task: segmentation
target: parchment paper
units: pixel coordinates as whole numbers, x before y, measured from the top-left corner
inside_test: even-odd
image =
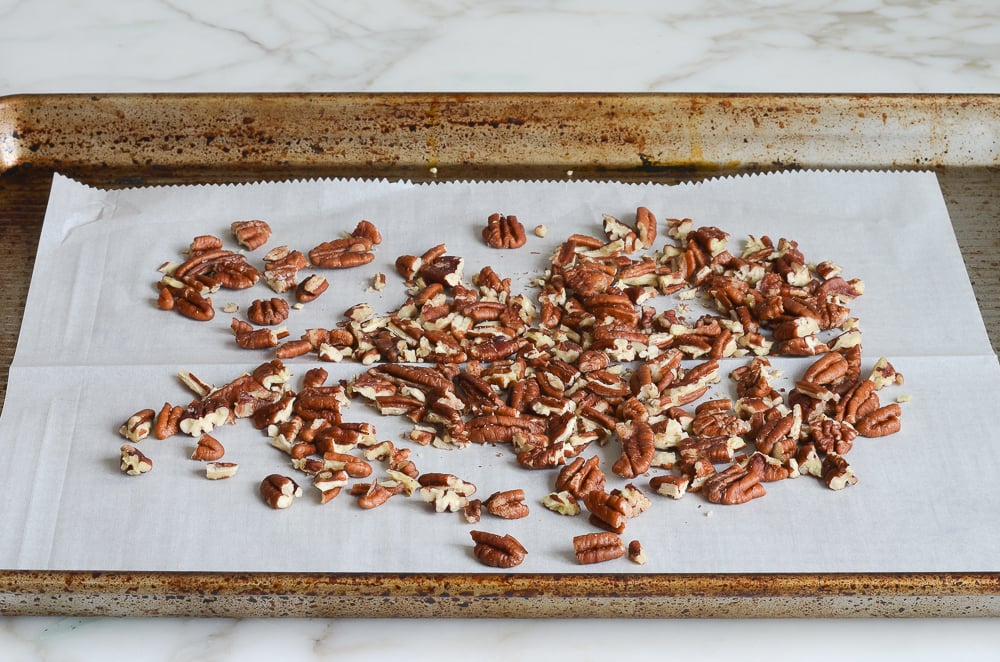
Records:
[[[929,173],[796,172],[674,186],[570,182],[416,184],[380,181],[331,181],[99,191],[57,175],[54,182],[0,425],[3,536],[0,540],[0,567],[12,569],[101,570],[393,572],[492,572],[474,560],[469,531],[474,528],[515,535],[529,551],[521,572],[755,572],[996,571],[1000,566],[1000,488],[995,426],[1000,377],[935,177]],[[233,220],[264,218],[275,230],[268,247],[286,244],[303,251],[350,230],[363,218],[374,222],[385,236],[373,263],[357,269],[324,272],[334,285],[320,299],[293,313],[286,324],[294,337],[310,326],[332,327],[349,305],[367,301],[378,313],[396,309],[406,296],[392,265],[398,254],[418,254],[438,242],[466,258],[468,277],[487,263],[522,289],[546,266],[552,249],[570,232],[600,233],[603,212],[629,220],[641,204],[661,218],[684,217],[728,231],[737,246],[747,234],[793,238],[810,261],[832,260],[866,283],[865,294],[851,305],[864,333],[865,374],[880,355],[888,357],[907,382],[882,392],[883,402],[906,393],[902,432],[883,439],[858,439],[849,457],[860,482],[837,493],[808,477],[768,485],[768,496],[738,507],[715,506],[696,493],[675,501],[652,494],[644,477],[633,482],[650,495],[654,507],[629,523],[623,538],[641,540],[650,560],[642,567],[626,561],[578,567],[573,556],[571,537],[594,530],[583,517],[569,518],[550,513],[538,502],[552,487],[553,473],[524,471],[505,447],[479,446],[451,451],[411,446],[420,471],[449,471],[478,484],[480,498],[500,489],[524,488],[532,515],[510,522],[485,515],[480,525],[468,525],[458,513],[435,513],[418,498],[395,498],[381,508],[363,512],[346,493],[324,506],[306,480],[306,494],[285,512],[268,509],[257,495],[258,483],[269,472],[295,474],[286,457],[246,422],[214,431],[240,469],[232,480],[207,481],[188,436],[139,443],[156,464],[151,474],[128,478],[118,471],[119,425],[136,409],[190,401],[191,395],[174,377],[183,368],[219,385],[271,357],[235,347],[222,305],[238,303],[242,316],[251,300],[274,295],[262,284],[243,292],[215,294],[216,319],[201,324],[155,308],[157,266],[179,258],[193,236],[212,232],[236,248],[227,229]],[[529,230],[527,246],[510,252],[488,249],[478,235],[488,214],[516,214]],[[374,422],[380,439],[399,440],[409,426],[355,401],[344,412],[345,420]],[[358,363],[325,364],[334,382],[362,370]],[[809,359],[772,359],[791,378],[801,374]],[[608,470],[618,452],[611,444],[599,452],[613,488],[625,484]],[[305,357],[287,361],[297,377],[319,363]],[[367,290],[376,271],[389,276],[384,292]],[[708,397],[732,394],[726,378]],[[539,223],[549,228],[544,240],[529,233]],[[724,360],[723,374],[744,360]],[[249,255],[258,264],[266,248]]]

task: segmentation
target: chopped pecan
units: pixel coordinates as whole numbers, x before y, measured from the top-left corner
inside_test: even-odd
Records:
[[[573,537],[573,544],[575,555],[579,564],[594,564],[619,558],[626,554],[626,547],[620,536],[610,532],[594,532]]]
[[[142,475],[152,470],[154,462],[133,446],[127,444],[120,447],[120,468],[123,473],[132,476]]]
[[[312,274],[297,284],[295,294],[296,300],[300,303],[307,303],[313,301],[328,289],[329,283],[326,277],[321,275]]]
[[[628,544],[627,551],[629,560],[639,565],[644,565],[647,561],[647,556],[641,543],[639,540],[633,540]]]
[[[506,519],[519,519],[529,516],[529,507],[524,502],[525,495],[523,489],[514,489],[495,492],[483,502],[489,512],[494,515]]]
[[[351,234],[352,237],[366,239],[372,245],[377,245],[381,243],[382,239],[382,235],[376,226],[371,222],[367,220],[361,220],[354,229]]]
[[[205,467],[206,473],[206,478],[210,480],[223,480],[235,476],[238,469],[238,463],[213,461],[206,463]]]
[[[196,449],[192,455],[192,459],[199,460],[215,461],[220,459],[224,456],[225,450],[222,444],[215,438],[208,434],[203,434],[198,440]]]
[[[269,251],[264,257],[265,268],[263,275],[265,281],[270,288],[279,294],[296,288],[298,280],[297,276],[299,271],[307,266],[308,262],[304,254],[299,251],[291,249],[287,246],[279,246]]]
[[[147,408],[139,411],[130,416],[119,428],[119,433],[128,440],[134,442],[138,442],[148,437],[152,429],[157,412],[152,409]]]
[[[572,516],[578,515],[581,511],[578,501],[569,491],[556,491],[548,494],[542,498],[542,504],[548,509],[561,515]]]
[[[473,530],[470,534],[475,544],[473,552],[476,558],[485,565],[498,568],[512,568],[522,563],[527,553],[523,545],[515,538],[509,534],[502,536],[485,531]]]
[[[231,231],[237,242],[248,250],[252,251],[264,245],[270,238],[272,231],[268,223],[262,220],[244,220],[231,223]]]
[[[847,461],[844,457],[835,453],[829,453],[823,460],[821,472],[821,477],[824,482],[830,489],[839,490],[843,488],[857,483],[857,478]]]
[[[259,490],[264,502],[273,509],[285,509],[292,505],[293,500],[302,495],[302,490],[294,480],[289,477],[278,474],[271,474],[261,482]]]

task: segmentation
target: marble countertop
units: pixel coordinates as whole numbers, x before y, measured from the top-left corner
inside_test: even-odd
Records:
[[[253,1],[152,0],[73,2],[66,0],[0,0],[0,16],[5,34],[0,43],[0,94],[81,92],[436,91],[777,92],[1000,92],[1000,5],[983,1],[847,0],[834,3],[817,0],[675,0],[547,2],[407,0],[321,2],[317,0]],[[426,658],[447,653],[459,659],[618,659],[645,659],[664,650],[677,657],[768,655],[769,660],[862,658],[928,660],[959,654],[962,659],[996,659],[1000,653],[1000,629],[989,619],[661,621],[404,620],[252,619],[147,619],[0,617],[0,660],[104,660],[126,653],[130,659],[157,660]]]

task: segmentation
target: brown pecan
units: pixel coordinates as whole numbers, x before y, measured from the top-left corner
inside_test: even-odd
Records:
[[[349,237],[323,242],[311,249],[308,253],[309,259],[314,265],[325,268],[349,268],[366,264],[374,260],[374,254],[372,250],[373,244],[371,240],[365,237]]]
[[[626,547],[620,536],[610,532],[594,532],[573,537],[573,544],[575,555],[579,564],[594,564],[619,558],[626,554]]]
[[[290,477],[272,473],[261,482],[259,490],[264,502],[273,509],[282,509],[290,507],[294,499],[302,495],[301,487]]]
[[[224,456],[225,450],[222,444],[215,438],[207,434],[203,434],[199,439],[195,450],[191,457],[196,460],[200,460],[215,461],[220,459]]]
[[[839,490],[843,488],[857,483],[857,478],[847,461],[844,457],[835,453],[830,453],[823,460],[821,472],[821,477],[824,482],[830,489]]]
[[[119,428],[119,433],[128,440],[134,442],[138,442],[147,437],[152,430],[153,425],[157,412],[152,409],[147,408],[139,411],[130,416]]]
[[[807,369],[802,380],[820,385],[829,385],[839,382],[847,374],[848,368],[848,363],[845,357],[837,352],[830,352],[823,355]]]
[[[474,548],[473,553],[478,560],[485,565],[498,568],[511,568],[520,564],[525,558],[527,551],[517,539],[509,534],[502,536],[485,531],[473,530],[470,534],[474,542]]]
[[[600,458],[596,455],[586,459],[579,457],[575,458],[570,464],[563,467],[556,478],[555,487],[557,491],[564,491],[568,492],[577,499],[583,500],[590,491],[603,491],[606,483],[606,477],[599,467]]]
[[[289,306],[286,300],[275,297],[266,300],[258,299],[253,301],[250,306],[247,313],[248,318],[255,324],[263,326],[271,326],[279,324],[283,322],[288,318],[289,312]]]
[[[856,422],[856,426],[858,433],[866,437],[879,437],[893,434],[901,429],[901,407],[895,403],[881,407],[866,414]]]
[[[628,544],[627,551],[629,560],[639,565],[643,565],[647,562],[647,557],[640,540],[633,540]]]
[[[192,288],[188,287],[169,288],[172,300],[172,309],[184,316],[197,321],[208,321],[214,318],[215,311],[210,297],[204,297]],[[161,288],[161,292],[166,288]]]
[[[483,502],[489,512],[494,515],[506,519],[519,519],[529,516],[529,509],[528,505],[524,503],[525,495],[523,489],[515,489],[495,492]]]
[[[313,301],[329,288],[329,283],[326,277],[317,274],[313,274],[304,279],[297,285],[295,293],[296,300],[300,303],[307,303]]]
[[[268,286],[277,293],[282,293],[294,289],[297,285],[297,273],[308,264],[307,260],[304,254],[296,250],[292,250],[287,246],[279,246],[269,251],[264,257],[265,270],[263,276]]]
[[[848,423],[836,420],[822,415],[820,418],[810,423],[809,437],[812,441],[816,449],[824,453],[834,453],[843,455],[849,452],[857,435],[857,430]]]
[[[432,260],[423,257],[417,275],[432,283],[438,283],[447,288],[453,288],[461,283],[464,269],[464,259],[458,256],[442,255]]]
[[[367,220],[361,220],[350,235],[355,238],[361,238],[367,240],[372,245],[376,245],[380,244],[382,240],[382,236],[377,227],[371,222]]]
[[[120,468],[123,473],[132,476],[142,475],[152,470],[154,462],[133,446],[125,444],[120,447]]]
[[[880,404],[875,384],[869,380],[862,380],[845,394],[838,403],[834,417],[850,424],[854,425],[863,417],[879,408]]]
[[[742,504],[765,495],[766,491],[761,482],[761,475],[737,464],[733,464],[722,471],[708,478],[704,484],[704,490],[709,502],[728,505]]]
[[[522,247],[526,242],[526,234],[523,226],[514,215],[506,216],[495,212],[487,218],[487,225],[482,231],[482,236],[487,245],[493,248],[499,248],[512,249]]]
[[[199,253],[211,250],[217,250],[222,248],[223,243],[220,238],[213,235],[200,235],[195,237],[189,245],[188,252],[193,255]]]
[[[270,238],[272,231],[268,223],[262,220],[244,220],[231,223],[231,231],[237,242],[248,250],[252,251],[264,245]]]
[[[358,505],[364,509],[373,509],[383,504],[396,493],[381,483],[379,482],[373,482],[368,487],[357,499]]]
[[[690,481],[689,477],[669,474],[652,477],[649,483],[651,488],[659,494],[670,497],[674,499],[680,499],[686,492]]]
[[[624,532],[631,510],[631,506],[625,498],[616,494],[593,490],[587,493],[583,500],[585,505],[590,513],[589,521],[596,526],[617,533]]]
[[[179,422],[184,412],[184,408],[180,406],[174,406],[169,403],[165,403],[156,417],[154,426],[154,430],[156,438],[161,440],[166,439],[179,432]]]
[[[654,434],[648,422],[640,420],[636,420],[630,424],[626,423],[619,426],[619,436],[621,443],[621,455],[612,467],[614,473],[625,478],[634,478],[649,470],[655,451],[655,443]]]
[[[635,226],[641,248],[647,249],[652,247],[657,236],[657,221],[653,213],[646,207],[641,206],[637,208]]]

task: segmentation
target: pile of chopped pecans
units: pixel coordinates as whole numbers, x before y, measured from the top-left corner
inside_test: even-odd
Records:
[[[765,483],[811,475],[835,491],[858,481],[846,458],[856,438],[886,436],[900,430],[900,404],[881,404],[878,391],[903,380],[886,359],[879,359],[869,377],[862,376],[861,332],[849,304],[865,290],[860,279],[845,280],[837,264],[807,262],[793,240],[750,237],[733,253],[729,235],[716,227],[695,227],[690,219],[668,219],[664,246],[655,250],[659,222],[642,206],[631,224],[605,215],[602,236],[571,234],[552,255],[550,267],[536,280],[537,298],[511,291],[511,282],[486,265],[466,281],[464,257],[449,255],[445,244],[395,259],[396,270],[407,283],[409,296],[395,311],[377,315],[366,303],[353,306],[331,329],[308,328],[297,340],[276,326],[288,317],[288,303],[280,297],[254,301],[248,320],[232,319],[233,336],[241,348],[274,351],[274,357],[217,389],[186,372],[179,375],[196,395],[191,404],[139,410],[122,425],[121,434],[134,443],[151,434],[161,439],[182,432],[199,439],[194,458],[207,461],[209,479],[233,476],[237,464],[220,462],[224,451],[210,431],[245,417],[290,459],[291,468],[310,479],[325,504],[346,488],[362,509],[377,508],[396,495],[418,495],[438,512],[460,512],[468,523],[480,523],[483,510],[497,518],[518,519],[530,515],[522,488],[505,489],[479,501],[474,483],[450,474],[420,472],[410,459],[410,448],[377,439],[373,423],[343,421],[341,409],[352,400],[364,400],[383,416],[403,417],[411,423],[408,443],[454,449],[483,444],[509,446],[524,469],[551,472],[551,492],[540,500],[548,511],[572,517],[586,510],[592,531],[572,541],[579,564],[625,557],[645,563],[641,542],[620,540],[628,521],[652,507],[636,480],[645,479],[651,493],[675,499],[699,492],[711,503],[735,506],[766,495]],[[219,239],[205,235],[192,242],[187,261],[163,265],[158,306],[201,320],[211,319],[209,294],[221,287],[251,287],[261,275],[240,253],[224,250]],[[374,225],[363,220],[350,235],[317,246],[306,255],[281,246],[264,256],[263,280],[277,293],[295,291],[300,306],[327,289],[323,276],[297,277],[305,267],[344,268],[369,263],[381,238]],[[473,530],[474,554],[483,564],[507,569],[522,562],[527,552],[514,537]],[[307,370],[297,391],[284,361],[310,354],[322,361],[353,360],[367,367],[347,382],[327,386],[323,368]],[[481,235],[492,248],[519,248],[527,240],[517,217],[492,214]],[[292,477],[274,474],[261,483],[261,497],[272,508],[286,508],[303,492]],[[769,356],[813,357],[790,393],[778,392]],[[247,249],[263,247],[271,233],[262,220],[233,223],[233,234]],[[609,470],[629,484],[610,491],[598,456],[587,452],[594,445],[616,444],[618,457]],[[712,386],[722,382],[722,359],[745,359],[728,372],[736,396],[704,400]],[[150,471],[153,462],[128,445],[122,447],[122,470],[132,475]],[[712,309],[692,320],[682,313],[697,296]],[[652,303],[669,294],[681,305],[658,310]],[[384,475],[372,481],[373,461],[383,464]]]

